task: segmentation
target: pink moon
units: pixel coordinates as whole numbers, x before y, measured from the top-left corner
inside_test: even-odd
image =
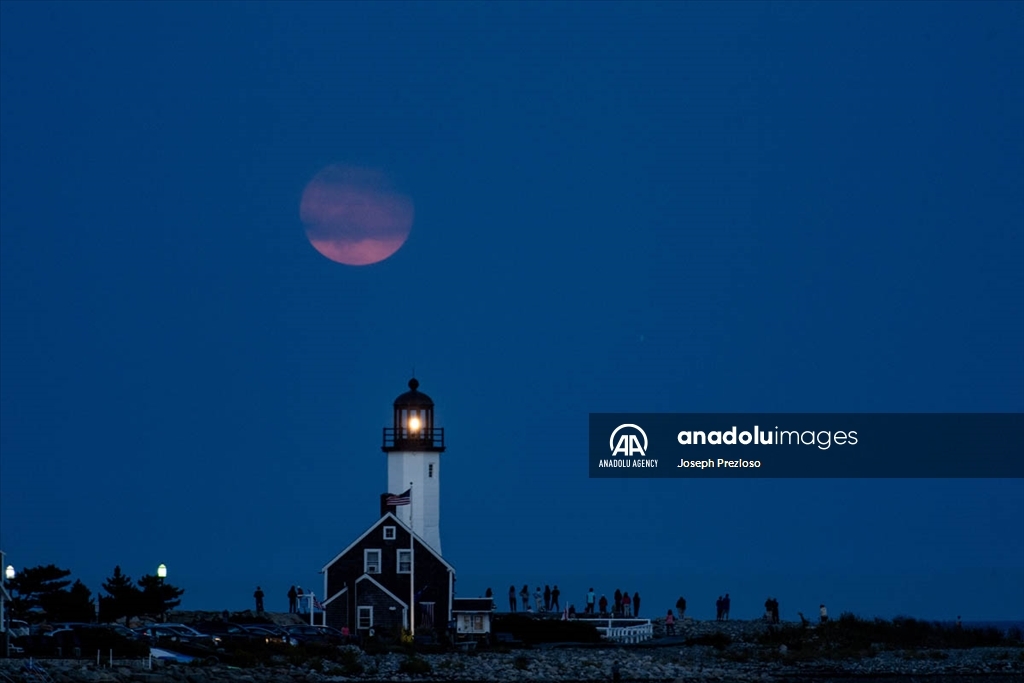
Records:
[[[300,204],[300,217],[311,245],[321,254],[332,261],[346,265],[361,266],[377,263],[393,255],[407,240],[413,223],[414,211],[411,199],[395,190],[387,176],[382,171],[350,166],[332,165],[319,172],[306,186]]]

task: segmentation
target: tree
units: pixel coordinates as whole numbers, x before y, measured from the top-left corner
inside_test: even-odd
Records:
[[[76,580],[69,590],[63,590],[46,594],[40,598],[40,605],[50,621],[59,622],[91,622],[95,614],[95,605],[92,599],[92,593],[80,580]]]
[[[26,619],[36,616],[42,616],[41,612],[45,611],[45,606],[61,598],[55,596],[63,591],[71,582],[65,578],[72,574],[70,570],[61,569],[52,564],[49,565],[33,567],[24,569],[10,581],[9,586],[17,594],[12,600],[11,610],[15,618]]]
[[[155,575],[145,575],[137,582],[141,588],[141,608],[142,613],[153,616],[163,616],[170,610],[180,605],[180,597],[185,591],[168,583],[163,579]]]
[[[116,566],[113,575],[105,581],[101,588],[109,595],[101,597],[99,601],[101,621],[109,622],[124,617],[126,625],[131,619],[143,613],[141,607],[141,592],[134,584],[131,578],[121,572],[120,566]]]

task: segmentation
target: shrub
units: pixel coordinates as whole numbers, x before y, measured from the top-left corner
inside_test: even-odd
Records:
[[[399,672],[406,674],[424,674],[431,673],[432,668],[429,662],[417,656],[408,656],[399,664]]]
[[[260,658],[254,653],[240,650],[232,653],[230,657],[231,665],[241,668],[251,668],[256,667],[260,662]]]
[[[364,673],[364,668],[360,660],[359,651],[352,649],[346,648],[339,651],[337,661],[344,675],[356,675]]]

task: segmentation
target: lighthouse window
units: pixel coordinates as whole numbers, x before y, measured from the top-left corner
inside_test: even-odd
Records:
[[[433,463],[428,464],[428,477],[432,478],[433,477],[434,467]]]

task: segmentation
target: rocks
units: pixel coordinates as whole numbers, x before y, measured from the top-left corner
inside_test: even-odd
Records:
[[[723,648],[710,645],[670,645],[662,647],[609,647],[517,650],[506,653],[485,652],[418,655],[428,673],[410,674],[407,654],[368,655],[352,649],[347,657],[340,649],[336,661],[325,658],[321,666],[280,664],[243,670],[220,665],[206,666],[154,663],[153,670],[119,665],[113,669],[68,660],[38,662],[55,681],[90,683],[308,683],[427,681],[565,682],[608,681],[616,664],[623,682],[708,680],[741,683],[778,683],[789,680],[808,681],[857,677],[884,678],[914,675],[966,682],[983,679],[993,683],[1024,678],[1024,650],[1017,648],[985,648],[916,652],[882,651],[857,659],[825,661],[802,661],[785,657],[796,653],[788,647],[764,648],[742,641],[744,625],[731,629],[738,642]],[[0,660],[0,680],[24,681],[24,660]]]

